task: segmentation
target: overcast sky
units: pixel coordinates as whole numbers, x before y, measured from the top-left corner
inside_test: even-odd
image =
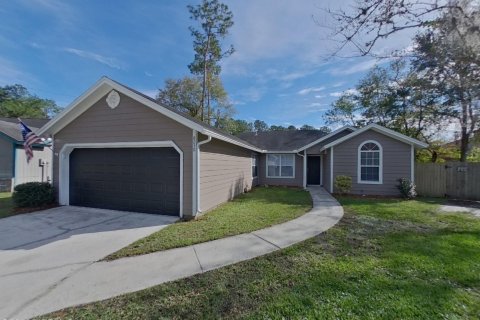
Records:
[[[195,4],[200,1],[155,1],[33,0],[3,1],[0,12],[0,85],[21,83],[38,96],[54,100],[64,108],[104,74],[153,97],[166,78],[178,78],[190,74],[187,66],[193,59],[192,38],[187,26],[192,25],[186,5]],[[234,44],[236,52],[223,62],[222,80],[237,110],[236,118],[250,120],[261,119],[269,124],[290,125],[310,124],[317,127],[323,125],[322,115],[341,92],[355,86],[358,81],[376,63],[386,63],[369,57],[326,59],[336,44],[328,38],[329,30],[318,25],[329,25],[328,16],[323,9],[341,7],[346,9],[354,3],[349,0],[230,0],[225,2],[233,12],[235,24],[224,44]],[[410,34],[400,34],[380,44],[378,50],[402,49],[410,45]]]

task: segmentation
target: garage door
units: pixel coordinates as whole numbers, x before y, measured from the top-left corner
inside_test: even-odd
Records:
[[[180,155],[174,148],[120,148],[86,149],[74,149],[70,155],[70,204],[80,206],[118,210],[171,215],[179,215],[180,193]]]

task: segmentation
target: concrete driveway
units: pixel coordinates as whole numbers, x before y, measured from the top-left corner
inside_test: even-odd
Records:
[[[46,294],[63,280],[111,253],[176,221],[177,217],[115,211],[98,209],[74,207],[59,207],[39,212],[0,219],[0,319],[7,318],[12,318],[24,308]]]

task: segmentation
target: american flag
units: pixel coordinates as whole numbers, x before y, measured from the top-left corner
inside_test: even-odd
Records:
[[[27,159],[27,163],[28,162],[33,158],[33,154],[32,145],[36,143],[40,143],[43,141],[33,132],[32,132],[30,128],[26,125],[19,119],[19,123],[24,143],[24,147]]]

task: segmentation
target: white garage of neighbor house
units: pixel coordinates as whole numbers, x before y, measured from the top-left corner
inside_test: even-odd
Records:
[[[0,192],[12,192],[15,186],[27,182],[50,182],[52,175],[52,164],[53,150],[42,145],[33,145],[33,157],[27,164],[25,152],[23,145],[23,138],[19,127],[17,118],[0,118]],[[34,131],[48,122],[48,119],[22,119],[22,121]]]
[[[272,132],[235,137],[171,108],[160,105],[152,98],[108,78],[103,77],[61,113],[40,129],[36,134],[51,137],[53,141],[53,181],[60,205],[71,205],[192,217],[209,210],[258,184],[304,187],[308,185],[321,185],[331,192],[335,192],[333,181],[338,174],[352,176],[352,192],[359,194],[397,195],[396,183],[399,178],[414,178],[414,165],[415,149],[426,147],[424,143],[377,125],[370,125],[360,129],[345,127],[328,134],[317,130],[308,131]]]

